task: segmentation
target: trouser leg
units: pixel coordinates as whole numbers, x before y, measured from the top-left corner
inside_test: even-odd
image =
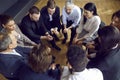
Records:
[[[59,51],[62,49],[58,47],[55,42],[54,39],[50,41],[51,44],[53,48],[54,48]]]
[[[71,35],[69,45],[71,45],[75,36],[76,32],[76,28],[72,28],[71,31]]]

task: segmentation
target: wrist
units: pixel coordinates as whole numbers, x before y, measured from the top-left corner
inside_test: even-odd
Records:
[[[48,31],[47,33],[46,31],[45,35],[49,35]]]
[[[41,36],[40,39],[45,39],[47,37],[45,36]]]

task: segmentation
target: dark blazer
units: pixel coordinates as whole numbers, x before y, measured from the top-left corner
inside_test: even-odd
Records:
[[[19,77],[19,80],[55,80],[51,77],[47,75],[49,74],[47,72],[45,73],[37,73],[32,70],[29,66],[25,65],[20,69],[19,75],[18,73]]]
[[[16,55],[12,54],[1,54],[0,52],[0,73],[6,77],[9,78],[16,78],[18,71],[19,73],[19,68],[23,65],[25,61],[23,57],[21,56]]]
[[[43,21],[47,29],[50,31],[51,28],[59,27],[58,28],[59,31],[61,27],[60,18],[60,9],[57,5],[55,11],[55,12],[52,16],[53,20],[52,21],[48,21],[50,20],[48,10],[47,12],[47,7],[45,5],[41,10],[41,14],[43,18]]]
[[[94,59],[87,65],[90,66],[92,65],[92,67],[96,67],[102,71],[104,78],[104,80],[120,80],[120,61],[119,63],[120,57],[120,47],[119,45],[116,49],[112,49],[106,52],[107,53],[101,53],[104,54],[108,54],[105,56],[100,57],[100,54],[98,58],[97,56],[96,59]]]
[[[31,20],[29,16],[30,15],[28,15],[24,17],[21,22],[20,27],[21,31],[30,39],[36,43],[37,43],[37,44],[41,42],[40,40],[40,36],[42,35],[46,35],[45,34],[47,31],[43,23],[42,18],[41,16],[39,20],[39,21],[36,22]]]

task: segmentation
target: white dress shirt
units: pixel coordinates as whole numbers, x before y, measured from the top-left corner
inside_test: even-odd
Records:
[[[50,20],[48,21],[52,21],[53,20],[52,15],[49,14],[49,15]]]
[[[77,26],[80,21],[81,17],[81,10],[78,6],[74,5],[74,8],[73,8],[71,13],[69,14],[66,13],[65,6],[62,11],[63,18],[62,16],[63,24],[67,24],[67,20],[70,21],[71,20],[73,22],[72,27],[73,27]]]
[[[96,68],[86,69],[81,72],[74,72],[71,74],[70,75],[69,70],[67,66],[65,66],[62,73],[61,80],[103,80],[103,76],[101,71],[100,70]]]

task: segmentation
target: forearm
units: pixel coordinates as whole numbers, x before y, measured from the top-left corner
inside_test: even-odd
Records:
[[[70,29],[74,27],[72,25],[67,28]]]
[[[26,36],[22,36],[23,42],[24,43],[26,43],[31,45],[35,45],[36,43],[32,41],[27,37]]]
[[[40,39],[46,39],[48,37],[44,36],[40,36]]]
[[[64,24],[64,30],[66,28],[66,24]]]

